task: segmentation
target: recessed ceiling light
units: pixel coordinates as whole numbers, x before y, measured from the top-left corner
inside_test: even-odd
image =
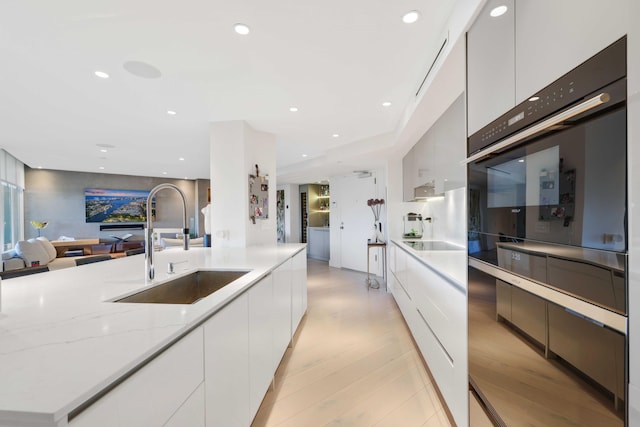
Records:
[[[307,154],[302,154],[302,156],[303,158],[307,157]]]
[[[100,148],[100,152],[105,153],[109,152],[108,151],[106,148],[102,148],[101,150]]]
[[[246,35],[250,33],[250,30],[248,26],[244,24],[240,23],[238,23],[234,25],[234,28],[235,32],[241,35]]]
[[[165,171],[162,172],[163,175],[167,175],[167,172]]]
[[[100,166],[99,168],[100,170],[104,170],[106,168],[104,166]]]
[[[41,169],[44,167],[41,166],[37,166],[37,169]]]
[[[299,111],[298,107],[291,107],[290,106],[289,111],[293,112],[297,112]]]
[[[538,100],[541,99],[537,96],[532,96],[534,97],[529,98],[529,101],[533,102]]]
[[[167,110],[167,114],[170,115],[175,115],[177,114],[176,111],[171,110]]]
[[[391,106],[392,104],[392,102],[388,101],[386,101],[382,103],[382,106],[387,107]]]
[[[180,157],[179,159],[180,161],[184,161],[186,159],[184,157]]]
[[[414,10],[407,13],[402,17],[403,22],[408,24],[416,22],[419,18],[420,15],[419,12]]]
[[[331,135],[333,136],[331,137],[335,138],[339,138],[340,136],[339,134],[335,133]]]
[[[518,162],[523,163],[524,163],[525,160],[523,159],[519,159]]]
[[[506,5],[500,5],[502,6],[498,6],[491,10],[490,15],[492,17],[498,17],[502,15],[507,12],[508,8]]]
[[[95,71],[94,74],[98,77],[105,79],[109,78],[109,74],[105,73],[107,72],[99,71]]]

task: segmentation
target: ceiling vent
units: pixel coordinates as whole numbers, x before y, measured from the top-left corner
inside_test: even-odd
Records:
[[[355,170],[357,171],[353,171],[353,174],[359,178],[367,178],[372,176],[372,173],[366,170]]]
[[[448,33],[447,31],[447,36],[444,40],[439,49],[426,74],[422,80],[416,92],[415,96],[417,97],[420,93],[426,81],[433,69],[436,63],[442,54],[446,45],[448,41]]]

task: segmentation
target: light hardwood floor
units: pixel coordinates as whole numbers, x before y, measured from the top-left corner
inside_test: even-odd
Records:
[[[392,295],[384,292],[384,285],[381,290],[368,289],[364,283],[365,273],[331,268],[326,263],[310,260],[308,264],[308,311],[298,331],[293,348],[288,349],[275,377],[275,387],[268,392],[253,423],[252,427],[269,426],[414,426],[437,427],[452,426]]]

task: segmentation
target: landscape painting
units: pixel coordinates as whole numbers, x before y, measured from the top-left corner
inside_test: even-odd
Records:
[[[149,191],[141,190],[122,190],[102,189],[86,188],[85,193],[86,223],[133,223],[146,222],[146,204]]]

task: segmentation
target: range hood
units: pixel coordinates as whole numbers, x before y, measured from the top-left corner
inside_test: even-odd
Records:
[[[424,201],[433,198],[444,197],[444,193],[436,193],[435,186],[435,181],[430,182],[414,188],[414,196],[413,201]]]

